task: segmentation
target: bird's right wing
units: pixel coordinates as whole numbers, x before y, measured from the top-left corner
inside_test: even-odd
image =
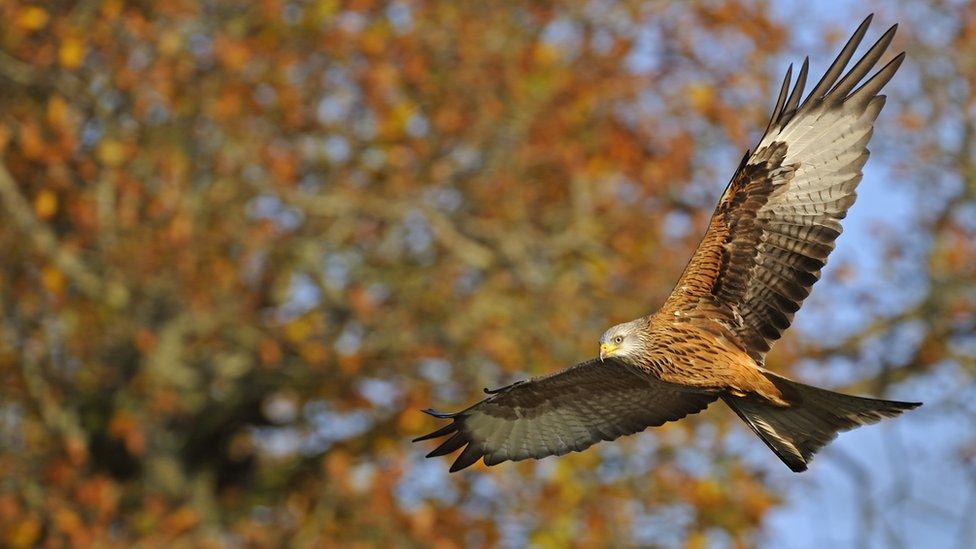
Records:
[[[754,360],[761,363],[766,352],[788,326],[818,277],[841,231],[840,221],[854,202],[875,120],[886,100],[880,91],[896,72],[905,54],[899,54],[869,77],[891,41],[897,27],[890,28],[847,73],[841,76],[871,22],[868,16],[806,99],[801,102],[808,66],[806,61],[788,98],[792,71],[788,71],[765,133],[755,151],[744,158],[719,203],[704,238],[661,312],[668,316],[702,316],[722,322]]]
[[[451,467],[452,472],[468,467],[482,457],[488,466],[508,460],[515,461],[580,451],[602,440],[611,440],[699,412],[716,399],[717,395],[685,391],[679,387],[639,375],[614,358],[603,361],[594,359],[553,374],[513,384],[489,393],[490,397],[461,412],[446,414],[428,410],[435,417],[452,420],[450,424],[414,440],[414,442],[445,436],[449,438],[426,456],[432,458],[464,448]]]

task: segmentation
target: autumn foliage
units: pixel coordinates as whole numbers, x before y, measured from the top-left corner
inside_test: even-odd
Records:
[[[483,387],[553,370],[594,354],[598,335],[607,327],[659,305],[694,245],[728,174],[763,124],[789,35],[763,2],[728,0],[692,5],[630,1],[490,3],[414,1],[224,2],[29,2],[0,2],[0,250],[0,546],[127,543],[278,546],[340,543],[463,546],[531,541],[558,546],[644,542],[701,546],[715,535],[748,545],[779,493],[729,440],[734,418],[718,410],[582,454],[447,477],[445,462],[429,461],[407,441],[432,425],[418,408],[464,406]],[[972,276],[974,240],[949,219],[932,267]],[[922,366],[940,361],[947,352],[936,338],[920,350]],[[787,370],[801,347],[788,341],[771,366]],[[971,321],[973,302],[944,306]]]

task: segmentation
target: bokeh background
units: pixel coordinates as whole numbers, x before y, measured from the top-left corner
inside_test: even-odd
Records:
[[[642,544],[665,547],[971,547],[976,539],[976,81],[976,6],[964,1],[898,2],[625,1],[541,2],[204,0],[4,2],[0,10],[0,545],[180,544],[198,546],[565,546]],[[862,17],[877,11],[869,41],[891,23],[902,22],[893,50],[908,50],[908,61],[889,87],[860,194],[824,278],[767,364],[774,370],[838,390],[925,401],[926,406],[895,421],[843,435],[802,475],[793,475],[723,407],[580,454],[448,475],[446,461],[422,459],[429,448],[407,442],[434,424],[419,408],[457,409],[479,398],[481,388],[551,371],[595,354],[597,336],[609,325],[647,313],[662,302],[698,240],[731,171],[763,127],[784,70],[809,52],[818,77]]]

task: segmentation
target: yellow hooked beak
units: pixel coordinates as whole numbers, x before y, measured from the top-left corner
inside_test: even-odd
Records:
[[[600,348],[600,352],[599,356],[601,361],[608,357],[612,356],[618,347],[610,343],[601,343]]]

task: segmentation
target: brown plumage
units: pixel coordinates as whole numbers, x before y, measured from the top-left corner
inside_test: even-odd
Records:
[[[813,454],[842,431],[897,415],[920,404],[843,395],[792,381],[763,369],[765,355],[787,327],[815,283],[841,231],[840,222],[855,199],[874,123],[886,100],[878,94],[899,68],[905,53],[898,54],[872,76],[865,79],[890,44],[897,26],[891,27],[841,79],[842,74],[869,26],[870,15],[859,27],[829,69],[801,104],[809,64],[805,60],[791,92],[792,67],[788,70],[767,127],[754,152],[745,155],[718,204],[705,235],[667,301],[656,313],[611,328],[600,338],[600,357],[551,375],[524,381],[490,392],[487,399],[455,414],[428,413],[452,422],[416,441],[448,436],[428,457],[463,449],[450,470],[460,470],[483,458],[486,465],[563,454],[697,413],[720,397],[793,471],[804,471]]]

